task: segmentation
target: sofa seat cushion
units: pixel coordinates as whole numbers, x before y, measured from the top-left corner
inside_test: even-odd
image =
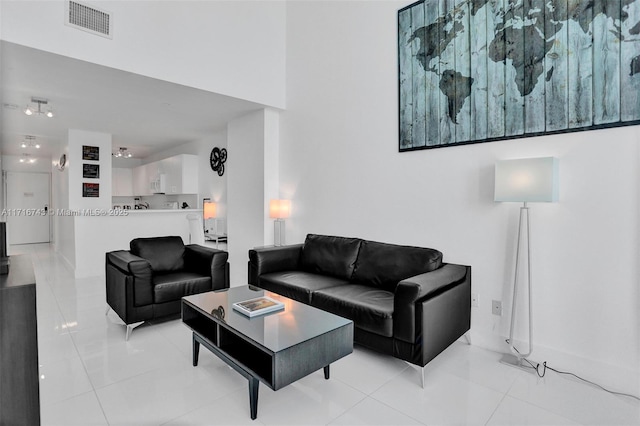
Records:
[[[390,244],[371,241],[363,241],[360,250],[352,279],[353,282],[377,287],[384,290],[394,292],[399,281],[438,269],[442,264],[442,253],[434,249]]]
[[[264,289],[274,292],[291,299],[311,305],[312,295],[315,291],[331,287],[348,285],[347,281],[342,279],[326,276],[319,275],[303,271],[284,271],[282,272],[274,272],[261,275],[259,279],[259,286]]]
[[[356,284],[328,288],[316,291],[313,296],[311,305],[321,309],[349,319],[353,320],[356,327],[386,337],[393,337],[393,321],[394,293],[377,288]]]
[[[189,272],[175,272],[173,273],[164,274],[154,276],[154,303],[160,303],[178,300],[184,296],[200,293],[211,290],[211,277]]]

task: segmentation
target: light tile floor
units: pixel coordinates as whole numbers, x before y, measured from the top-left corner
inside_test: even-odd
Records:
[[[353,353],[333,365],[330,381],[324,381],[322,370],[276,392],[260,386],[258,419],[252,422],[249,417],[247,381],[204,349],[198,367],[192,368],[190,331],[177,319],[141,326],[134,331],[129,341],[125,342],[125,328],[112,310],[106,317],[104,278],[75,279],[48,244],[10,247],[10,254],[29,253],[32,257],[36,271],[40,370],[41,413],[43,425],[227,425],[231,424],[276,425],[417,425],[421,424],[536,425],[584,424],[589,425],[640,424],[640,402],[624,397],[615,396],[573,379],[551,373],[542,379],[499,363],[499,354],[457,342],[426,366],[426,387],[421,389],[419,371],[399,360],[357,347]]]

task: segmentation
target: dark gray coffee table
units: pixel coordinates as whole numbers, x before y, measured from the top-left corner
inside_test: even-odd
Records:
[[[193,332],[193,365],[197,367],[200,344],[205,347],[246,378],[249,382],[250,411],[252,420],[257,417],[258,388],[260,380],[275,391],[319,369],[324,369],[325,379],[329,379],[329,365],[353,351],[353,322],[349,320],[267,291],[248,286],[244,286],[183,297],[182,302],[182,320]],[[232,309],[233,303],[259,297],[264,295],[281,301],[286,305],[284,310],[250,318]]]

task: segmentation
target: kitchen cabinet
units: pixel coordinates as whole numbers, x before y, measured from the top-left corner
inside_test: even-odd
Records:
[[[147,174],[147,165],[143,165],[133,168],[133,191],[135,196],[151,195],[149,182],[150,180]]]
[[[112,168],[112,196],[133,196],[133,168]]]
[[[189,154],[181,154],[169,158],[139,166],[133,169],[133,195],[139,196],[152,194],[151,187],[151,181],[160,181],[160,175],[164,176],[164,193],[169,194],[198,194],[198,156]]]
[[[188,154],[181,154],[162,160],[159,167],[166,176],[166,194],[198,194],[198,161],[197,156]]]

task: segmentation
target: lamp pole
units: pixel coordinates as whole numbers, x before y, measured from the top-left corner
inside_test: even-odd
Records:
[[[520,209],[515,265],[513,292],[512,307],[508,344],[513,355],[505,354],[501,362],[517,366],[522,366],[522,359],[531,355],[533,347],[532,296],[531,261],[530,236],[530,212],[526,201]],[[527,258],[526,262],[527,274],[528,306],[528,353],[520,353],[515,346],[514,339],[515,321],[517,309],[518,289],[518,278],[520,259],[520,252],[522,236],[523,223],[526,219],[526,251]]]

